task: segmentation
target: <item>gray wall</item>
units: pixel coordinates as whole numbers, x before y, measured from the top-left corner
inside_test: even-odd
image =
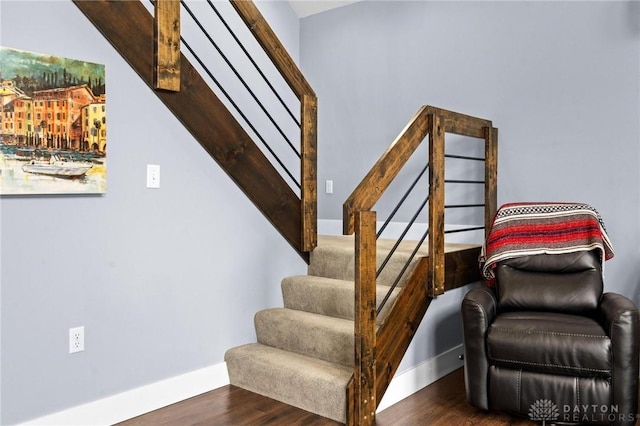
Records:
[[[106,64],[108,108],[108,190],[104,196],[0,197],[1,353],[1,424],[13,424],[222,362],[225,349],[255,340],[252,315],[261,308],[281,305],[279,281],[287,275],[304,273],[306,265],[169,112],[141,80],[70,1],[1,1],[1,45]],[[285,3],[258,4],[296,58],[298,54],[298,20]],[[85,325],[86,351],[68,355],[68,328]],[[153,191],[145,188],[146,164],[161,164],[161,188]]]
[[[1,1],[1,45],[107,64],[109,147],[108,193],[104,196],[0,197],[1,424],[11,424],[218,363],[228,347],[255,340],[252,315],[263,307],[280,305],[279,282],[283,276],[304,272],[304,264],[183,128],[178,125],[150,91],[70,1]],[[335,193],[329,196],[320,191],[320,219],[339,219],[344,198],[421,105],[430,104],[492,119],[500,131],[499,201],[538,200],[577,200],[592,203],[604,217],[618,254],[607,266],[607,287],[638,299],[639,178],[640,20],[638,2],[372,2],[360,3],[297,21],[287,6],[279,2],[260,2],[261,9],[296,56],[299,26],[302,69],[319,96],[319,178],[335,180]],[[464,290],[456,290],[433,303],[400,370],[408,368],[462,342],[457,312]],[[79,325],[86,326],[86,352],[67,355],[67,329]],[[162,189],[144,189],[145,164],[162,165]]]
[[[577,201],[591,203],[603,216],[617,254],[606,266],[606,288],[626,295],[640,303],[639,233],[640,229],[640,2],[506,2],[366,1],[301,19],[301,67],[319,96],[319,181],[334,179],[334,195],[319,194],[319,216],[328,219],[341,219],[341,203],[422,104],[428,104],[490,119],[500,130],[498,201]],[[460,292],[446,295],[432,304],[400,371],[461,342],[459,307]]]

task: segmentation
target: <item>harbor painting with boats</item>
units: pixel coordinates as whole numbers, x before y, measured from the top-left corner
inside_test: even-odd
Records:
[[[66,58],[30,52],[0,46],[0,195],[23,194],[98,194],[106,192],[107,159],[105,69],[104,65]]]

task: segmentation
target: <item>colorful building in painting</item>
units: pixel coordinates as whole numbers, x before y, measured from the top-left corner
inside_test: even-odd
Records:
[[[31,145],[30,140],[32,141],[34,136],[33,111],[33,100],[29,97],[26,96],[15,99],[13,102],[14,106],[13,121],[15,140],[14,142],[20,145]]]
[[[13,80],[3,80],[0,84],[0,104],[3,106],[16,98],[21,97],[26,95],[23,91],[16,87]]]
[[[33,131],[32,114],[32,99],[21,90],[15,86],[13,80],[3,80],[0,86],[0,133],[3,143],[13,143],[24,144],[29,133]]]
[[[83,144],[82,149],[91,151],[106,152],[106,107],[105,96],[101,95],[95,102],[85,106],[82,110],[82,125],[83,133],[82,138]]]
[[[105,95],[95,96],[87,84],[60,88],[34,91],[32,97],[27,96],[23,91],[16,87],[12,80],[3,80],[0,89],[0,133],[2,143],[21,146],[56,149],[61,149],[106,152],[106,134]]]
[[[96,98],[87,85],[68,87],[34,91],[33,95],[34,107],[34,120],[38,136],[41,140],[40,145],[49,148],[71,149],[75,150],[83,149],[81,137],[83,133],[82,124],[82,110],[85,106],[95,102]]]

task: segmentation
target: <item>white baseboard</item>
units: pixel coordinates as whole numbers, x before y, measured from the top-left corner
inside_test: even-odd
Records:
[[[415,367],[394,376],[377,410],[379,412],[402,400],[444,376],[463,366],[463,361],[459,359],[459,355],[463,353],[463,347],[462,344],[442,353],[431,359],[425,361]]]
[[[167,379],[99,400],[29,421],[23,425],[53,426],[58,425],[72,426],[81,425],[111,425],[198,395],[229,384],[229,379],[225,362],[219,364]]]
[[[109,397],[42,417],[23,423],[25,425],[51,426],[110,425],[141,415],[229,384],[229,379],[225,362],[216,365],[154,383]],[[463,361],[457,359],[463,350],[461,344],[394,377],[377,411],[383,410],[409,396],[463,365]]]
[[[75,426],[80,425],[111,425],[155,410],[229,384],[229,379],[225,362],[216,365],[161,381],[76,407],[28,421],[24,425],[52,426],[57,425]],[[377,411],[381,411],[398,402],[462,366],[464,362],[458,359],[463,350],[461,344],[439,355],[395,376],[385,394]]]
[[[229,380],[225,362],[216,365],[161,381],[76,407],[28,421],[24,425],[51,426],[56,425],[111,425],[155,410],[229,384]],[[383,410],[409,396],[426,386],[462,366],[463,362],[457,358],[462,352],[462,344],[394,377],[377,411]]]

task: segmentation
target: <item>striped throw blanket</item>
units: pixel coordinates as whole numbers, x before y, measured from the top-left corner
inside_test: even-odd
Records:
[[[512,203],[503,205],[497,212],[480,260],[481,273],[489,285],[493,285],[495,278],[493,270],[498,262],[516,257],[539,254],[560,254],[581,251],[600,250],[602,262],[613,257],[614,253],[602,219],[597,211],[589,205],[574,203]]]

